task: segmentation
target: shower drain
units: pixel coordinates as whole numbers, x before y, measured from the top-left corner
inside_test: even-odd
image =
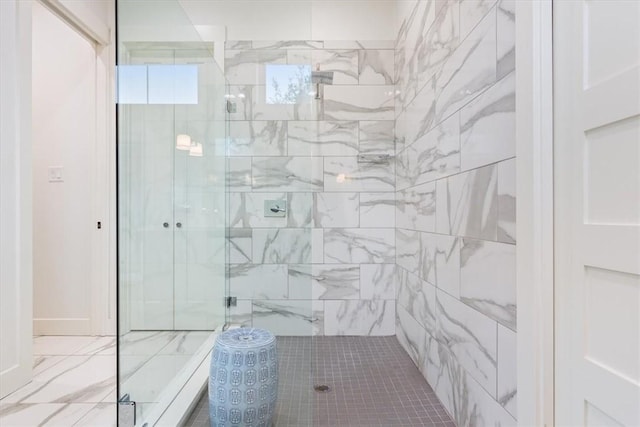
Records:
[[[316,385],[313,387],[316,392],[322,393],[329,392],[330,390],[329,386],[325,385]]]

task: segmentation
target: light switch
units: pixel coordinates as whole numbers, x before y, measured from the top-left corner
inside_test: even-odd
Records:
[[[63,182],[63,167],[61,166],[50,166],[48,169],[48,181],[51,182]]]

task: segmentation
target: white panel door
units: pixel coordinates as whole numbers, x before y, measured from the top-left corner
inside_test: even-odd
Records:
[[[556,251],[555,278],[556,300],[555,314],[556,342],[556,426],[640,426],[640,2],[625,0],[554,1],[554,109],[555,239]]]

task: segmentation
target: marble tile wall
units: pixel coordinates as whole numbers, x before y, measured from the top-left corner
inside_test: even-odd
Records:
[[[393,41],[292,41],[228,41],[225,52],[225,73],[230,85],[227,97],[237,107],[229,115],[229,141],[227,149],[230,190],[229,240],[230,252],[230,295],[238,297],[238,305],[231,310],[231,322],[267,328],[281,335],[394,335],[396,322],[395,263],[395,126],[395,53]],[[312,68],[333,72],[333,84],[320,87],[320,100],[315,99],[316,85],[301,85],[287,96],[273,96],[273,72],[287,70],[294,70],[303,65],[302,82]],[[287,202],[287,217],[264,217],[265,200],[282,200]],[[421,206],[407,205],[409,221]],[[386,161],[368,161],[379,155],[390,156]]]
[[[516,323],[515,146],[515,9],[513,0],[398,0],[402,19],[395,47],[396,106],[395,110],[396,166],[396,335],[459,426],[516,425]]]

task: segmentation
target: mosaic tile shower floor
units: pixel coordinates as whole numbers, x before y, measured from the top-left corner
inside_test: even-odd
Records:
[[[394,337],[278,337],[278,348],[280,371],[279,394],[275,420],[275,427],[331,426],[336,427],[446,427],[451,427],[455,425],[433,392],[411,360]],[[189,427],[209,427],[208,400],[206,395],[201,398],[186,424]],[[330,387],[329,392],[319,393],[313,390],[313,385],[326,385]]]

